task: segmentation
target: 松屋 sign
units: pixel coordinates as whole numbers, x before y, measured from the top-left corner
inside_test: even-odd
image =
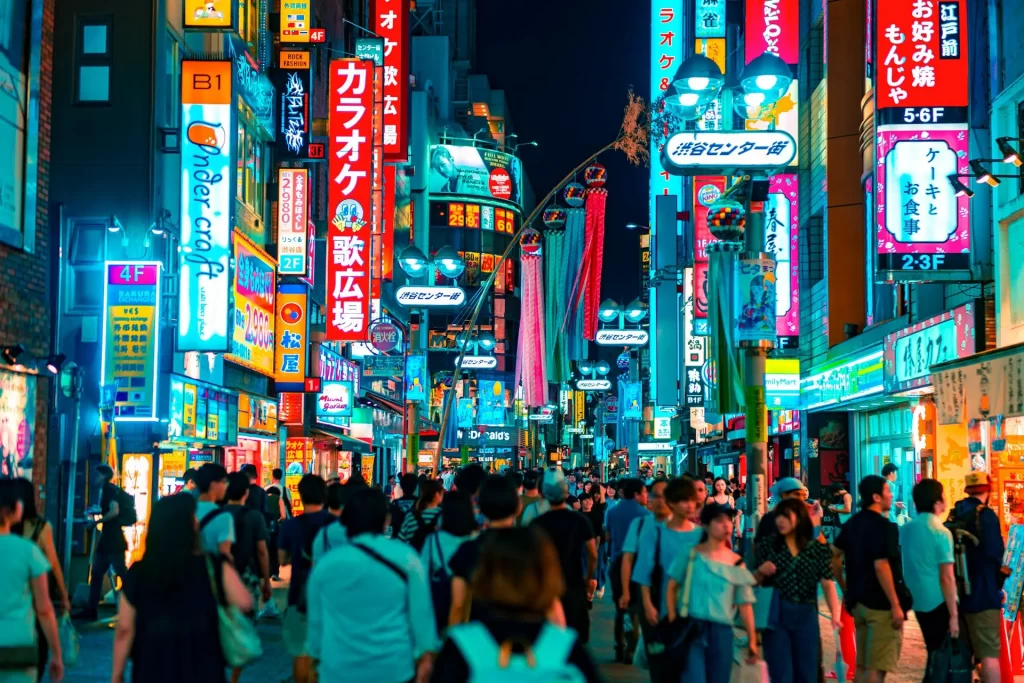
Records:
[[[886,392],[891,393],[900,392],[926,386],[930,383],[931,367],[946,362],[970,356],[978,351],[976,332],[975,304],[966,304],[915,324],[896,333],[886,336],[884,350],[885,370],[884,375]]]
[[[278,272],[283,275],[306,275],[308,263],[307,229],[308,211],[308,169],[280,168],[278,172],[279,197],[278,202],[278,236],[277,240],[279,265]]]
[[[230,349],[228,324],[232,279],[230,268],[231,251],[232,173],[233,144],[237,137],[232,129],[232,63],[228,61],[183,61],[182,65],[181,218],[181,238],[179,252],[179,311],[177,331],[177,351],[225,352]]]
[[[641,346],[647,343],[649,339],[649,335],[647,331],[643,330],[623,330],[605,329],[603,330],[598,330],[595,337],[595,343],[599,345],[612,346]]]
[[[161,262],[106,262],[104,286],[104,326],[101,368],[102,384],[116,386],[112,408],[114,420],[156,420],[157,363],[159,340],[160,292]]]
[[[456,365],[463,370],[490,369],[497,368],[497,358],[492,356],[465,356],[460,363]]]
[[[279,284],[277,289],[275,337],[275,366],[274,377],[278,392],[303,392],[307,365],[308,333],[308,291],[304,285],[294,284]]]
[[[354,59],[339,59],[331,61],[329,97],[329,155],[327,299],[327,316],[326,339],[336,341],[365,341],[370,320],[371,269],[370,264],[370,220],[372,155],[373,63]]]
[[[777,174],[770,179],[768,199],[764,207],[765,252],[773,256],[776,263],[775,271],[776,289],[776,331],[778,348],[798,348],[800,319],[798,262],[799,250],[798,236],[799,204],[798,174]]]
[[[800,5],[799,0],[746,0],[745,63],[749,63],[765,52],[773,54],[789,65],[797,64],[799,60],[799,33]]]
[[[372,13],[374,17],[375,33],[383,39],[383,144],[384,160],[388,162],[405,162],[408,158],[408,130],[406,109],[407,105],[409,77],[409,24],[410,2],[406,0],[374,0]]]
[[[420,307],[451,306],[462,305],[465,301],[465,291],[459,287],[449,286],[428,287],[424,286],[405,286],[399,288],[396,293],[396,299],[401,305]]]
[[[930,280],[956,277],[956,273],[940,274],[944,271],[968,271],[970,267],[970,200],[967,196],[958,197],[947,179],[950,174],[970,174],[968,129],[966,124],[939,125],[926,127],[904,126],[878,126],[876,145],[877,158],[876,173],[877,268],[880,277],[896,280]]]
[[[785,131],[690,131],[677,133],[669,138],[662,152],[662,162],[667,172],[678,175],[720,174],[724,175],[741,170],[768,170],[788,166],[795,158],[796,144],[793,138]]]
[[[611,381],[607,379],[581,379],[576,382],[576,388],[580,391],[596,391],[609,390],[611,387]]]

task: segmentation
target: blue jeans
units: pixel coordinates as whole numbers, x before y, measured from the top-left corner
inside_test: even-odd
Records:
[[[818,650],[820,646],[820,632],[817,604],[799,604],[779,599],[779,619],[774,628],[763,631],[764,657],[768,667],[771,680],[787,681],[794,683],[816,683],[818,679]]]
[[[599,590],[603,590],[606,584],[609,560],[609,544],[602,541],[599,543],[598,551],[598,555],[596,575]]]
[[[695,620],[701,632],[691,643],[681,678],[681,683],[730,683],[733,659],[733,643],[734,639],[732,626],[701,620]]]

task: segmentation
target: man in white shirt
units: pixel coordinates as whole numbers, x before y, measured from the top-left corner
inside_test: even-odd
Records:
[[[219,504],[225,499],[228,482],[228,473],[222,465],[214,463],[207,463],[200,467],[197,473],[197,480],[199,492],[196,514],[199,525],[200,544],[203,552],[231,556],[231,548],[235,541],[234,521],[228,510]]]

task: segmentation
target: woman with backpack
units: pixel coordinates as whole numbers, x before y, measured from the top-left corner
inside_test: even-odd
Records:
[[[600,676],[593,661],[573,630],[551,624],[546,616],[558,599],[564,587],[558,556],[546,534],[535,526],[490,530],[482,544],[478,565],[472,580],[473,598],[487,602],[488,608],[480,621],[474,621],[451,628],[434,664],[431,681],[442,683],[513,680],[523,683],[557,680],[570,682],[601,681]]]
[[[123,683],[128,658],[132,660],[132,681],[148,683],[225,683],[225,665],[219,633],[218,603],[232,605],[246,613],[254,607],[252,597],[228,558],[203,554],[200,549],[195,499],[186,493],[159,499],[153,506],[149,521],[146,549],[142,559],[132,565],[120,596],[119,615],[114,641],[112,683]]]
[[[409,514],[405,515],[397,537],[401,541],[408,543],[418,552],[422,550],[426,538],[436,529],[441,505],[445,492],[441,480],[422,479],[418,485],[419,496],[415,505]]]
[[[421,561],[426,571],[430,585],[438,633],[442,633],[447,626],[451,603],[451,585],[452,575],[449,562],[459,548],[476,533],[478,528],[471,498],[463,492],[455,491],[447,494],[440,508],[441,512],[440,529],[426,538],[421,553]]]

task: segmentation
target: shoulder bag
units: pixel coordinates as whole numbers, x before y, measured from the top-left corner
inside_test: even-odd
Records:
[[[226,662],[230,668],[242,668],[252,663],[263,655],[262,645],[255,626],[237,606],[229,604],[223,590],[223,579],[217,580],[216,569],[208,556],[206,561],[212,592],[217,604],[218,628],[221,649]]]
[[[678,680],[685,667],[691,643],[699,634],[698,625],[689,615],[692,579],[697,552],[695,547],[690,550],[682,587],[681,604],[678,616],[673,622],[666,618],[661,620],[653,630],[650,641],[645,643],[649,659],[658,658],[664,680]]]

